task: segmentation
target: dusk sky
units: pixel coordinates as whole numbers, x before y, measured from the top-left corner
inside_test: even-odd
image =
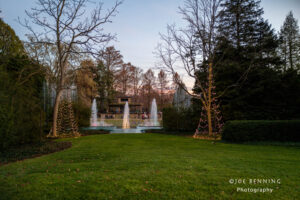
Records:
[[[166,29],[166,24],[182,24],[181,16],[178,13],[178,7],[183,5],[184,0],[125,0],[123,4],[119,7],[117,16],[113,19],[113,23],[106,26],[104,30],[117,34],[117,41],[110,43],[120,50],[125,62],[130,62],[134,65],[143,68],[144,70],[155,67],[157,64],[157,60],[153,54],[156,46],[159,41],[159,33],[164,33]],[[289,11],[293,11],[294,16],[299,22],[300,16],[300,0],[262,0],[261,5],[264,10],[264,18],[268,20],[276,31],[278,31],[283,23],[285,17]],[[15,20],[19,17],[22,19],[25,15],[24,10],[35,6],[35,0],[0,0],[1,17],[14,29],[16,33],[21,39],[25,39],[24,34],[26,33],[24,28],[19,25]],[[111,0],[103,0],[105,7],[109,7],[113,1]],[[192,82],[187,84],[191,86]]]

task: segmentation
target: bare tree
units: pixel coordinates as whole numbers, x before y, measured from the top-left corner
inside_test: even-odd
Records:
[[[98,58],[100,60],[101,60],[107,72],[113,75],[111,78],[112,78],[111,88],[115,86],[116,79],[116,76],[114,76],[116,74],[118,70],[122,67],[123,63],[123,57],[118,49],[117,51],[114,46],[110,46],[103,50],[102,50]]]
[[[132,92],[134,97],[134,101],[137,101],[137,97],[139,93],[139,90],[141,86],[141,82],[143,70],[138,67],[134,67],[133,69],[132,76],[132,90],[133,90]]]
[[[117,82],[117,87],[122,94],[125,95],[126,95],[132,85],[133,76],[133,72],[134,66],[129,63],[124,63],[117,72],[116,76]]]
[[[168,82],[167,78],[167,74],[162,70],[160,70],[160,72],[158,74],[158,80],[160,92],[160,104],[161,108],[163,107],[164,103],[164,95],[165,91],[167,88]]]
[[[111,22],[111,18],[116,14],[118,8],[122,1],[117,0],[112,8],[103,13],[103,3],[101,3],[92,10],[89,17],[85,9],[88,4],[92,2],[88,0],[37,0],[37,6],[26,12],[27,15],[32,22],[41,29],[35,30],[27,19],[23,23],[19,20],[21,24],[29,30],[32,40],[31,42],[38,44],[46,44],[55,47],[55,56],[51,57],[54,62],[51,68],[51,76],[55,79],[56,91],[56,96],[53,111],[53,117],[52,136],[57,137],[57,132],[56,130],[57,122],[58,109],[61,95],[66,86],[66,78],[68,69],[72,66],[70,60],[73,55],[80,54],[97,54],[99,45],[104,44],[112,40],[116,36],[103,32],[103,25]]]
[[[146,101],[146,108],[148,109],[150,108],[151,98],[153,98],[154,94],[154,88],[156,81],[156,79],[154,73],[150,68],[148,71],[144,73],[143,78],[143,89],[145,93]]]
[[[213,100],[212,95],[213,79],[214,51],[216,40],[217,27],[218,19],[218,15],[222,0],[186,0],[183,7],[179,8],[180,12],[187,23],[187,28],[183,29],[178,29],[173,25],[167,27],[167,34],[165,35],[161,34],[162,43],[158,45],[157,52],[158,56],[164,65],[164,69],[173,75],[174,81],[185,90],[188,94],[201,101],[207,114],[208,128],[209,135],[213,135],[212,124],[212,104]],[[201,92],[197,94],[189,92],[183,85],[184,85],[177,73],[183,70],[191,77],[195,80],[195,87],[199,88]],[[207,72],[207,80],[202,80],[197,74],[198,71],[202,71]]]

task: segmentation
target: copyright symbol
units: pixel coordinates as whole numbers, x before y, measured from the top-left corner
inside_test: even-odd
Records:
[[[230,179],[229,182],[231,184],[235,183],[234,182],[234,179]]]

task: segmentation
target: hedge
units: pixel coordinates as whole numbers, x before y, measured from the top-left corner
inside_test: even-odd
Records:
[[[41,72],[42,67],[32,61],[27,56],[21,56],[1,57],[0,60],[0,151],[5,151],[11,147],[34,143],[42,141],[46,135],[43,131],[45,124],[45,113],[43,109],[43,96],[42,92],[43,87],[44,75],[35,72]],[[30,77],[28,80],[23,77]],[[18,84],[23,81],[25,83]]]
[[[300,120],[243,120],[239,121],[230,121],[226,122],[222,134],[222,140],[226,141],[235,142],[261,141],[275,141],[286,142],[290,141],[295,142],[300,142]]]
[[[187,132],[194,132],[197,127],[199,120],[199,113],[196,112],[191,108],[186,109],[182,108],[179,109],[175,107],[168,107],[163,109],[163,127],[165,131]]]

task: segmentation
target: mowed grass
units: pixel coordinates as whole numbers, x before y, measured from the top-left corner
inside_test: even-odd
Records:
[[[152,134],[110,134],[108,135],[96,135],[64,140],[72,140],[73,146],[69,149],[40,157],[9,164],[0,167],[0,199],[100,199],[210,199],[300,199],[300,147],[228,144],[220,142],[214,144],[210,141],[196,140],[192,138],[168,135]],[[281,179],[281,184],[235,185],[228,183],[231,178],[241,178],[248,179],[252,178]],[[244,193],[235,191],[237,187],[264,188],[268,187],[275,190],[271,193]]]

